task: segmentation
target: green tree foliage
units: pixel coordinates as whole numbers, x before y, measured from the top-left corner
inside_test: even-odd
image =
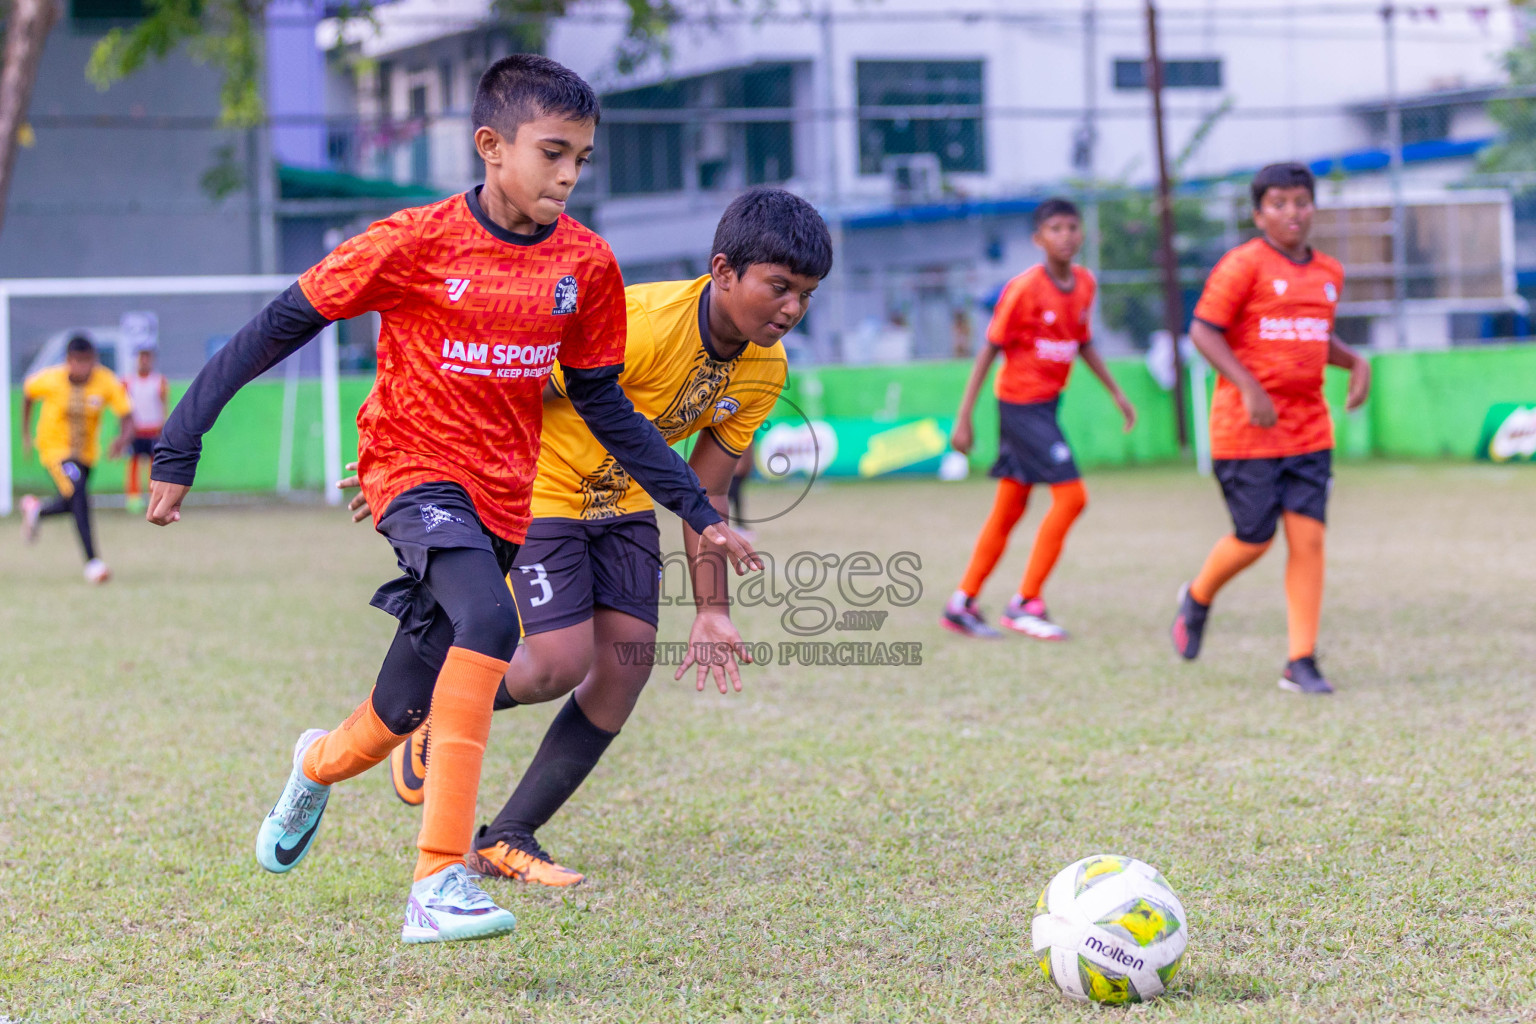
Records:
[[[1487,113],[1500,129],[1500,140],[1483,151],[1478,158],[1478,170],[1487,173],[1536,173],[1536,95],[1491,100],[1487,105]],[[1536,87],[1536,38],[1529,38],[1520,46],[1507,52],[1502,61],[1511,89],[1518,92]]]
[[[1163,329],[1163,287],[1158,277],[1159,223],[1155,194],[1152,190],[1117,191],[1099,200],[1100,264],[1102,271],[1152,271],[1145,280],[1131,283],[1106,283],[1099,294],[1105,323],[1143,343],[1153,331]],[[1204,268],[1209,243],[1220,237],[1224,224],[1207,216],[1205,198],[1174,197],[1175,247],[1181,268]]]
[[[95,46],[87,68],[87,78],[103,89],[185,45],[193,58],[216,68],[222,74],[221,119],[226,127],[243,128],[260,124],[265,116],[262,85],[262,32],[267,0],[145,0],[149,15],[129,27],[114,28]],[[683,15],[671,0],[625,0],[625,34],[613,56],[617,71],[630,72],[655,54],[665,53],[667,32]],[[574,0],[493,0],[492,15],[527,50],[542,50],[550,22],[566,14]],[[344,9],[343,18],[369,19],[373,5],[367,0]]]
[[[1159,222],[1156,193],[1150,189],[1129,189],[1122,183],[1097,186],[1110,194],[1098,201],[1100,266],[1103,271],[1151,272],[1144,281],[1105,284],[1100,299],[1103,316],[1110,327],[1128,332],[1137,342],[1144,342],[1152,332],[1163,328],[1163,287],[1156,272],[1159,261]],[[1224,224],[1207,216],[1207,199],[1176,194],[1173,199],[1175,232],[1174,245],[1180,267],[1204,269],[1211,242],[1222,235]],[[1203,119],[1172,163],[1170,174],[1176,186],[1185,168],[1233,105],[1229,96]]]

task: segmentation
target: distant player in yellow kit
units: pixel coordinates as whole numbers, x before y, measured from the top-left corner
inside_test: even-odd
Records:
[[[110,448],[112,458],[121,455],[132,431],[131,402],[122,381],[100,364],[94,344],[85,335],[75,335],[67,342],[65,364],[45,369],[25,380],[22,413],[23,452],[33,446],[27,434],[34,406],[40,407],[34,444],[40,461],[53,480],[60,496],[47,503],[30,494],[21,499],[24,539],[28,544],[36,541],[41,517],[72,513],[86,561],[84,574],[87,581],[97,585],[110,579],[110,569],[98,555],[94,541],[88,494],[88,478],[100,455],[99,435],[102,410],[110,408],[120,419],[121,432]]]

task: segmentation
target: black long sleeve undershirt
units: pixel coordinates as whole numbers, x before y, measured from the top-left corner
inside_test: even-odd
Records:
[[[635,409],[617,383],[623,364],[589,369],[563,367],[566,394],[592,434],[646,492],[681,518],[698,533],[723,519],[714,509],[694,471],[680,455],[671,449],[655,426]]]
[[[211,428],[224,407],[241,387],[258,377],[314,338],[330,321],[317,312],[296,282],[261,310],[202,369],[169,416],[153,452],[152,479],[187,486],[193,485],[204,434]]]

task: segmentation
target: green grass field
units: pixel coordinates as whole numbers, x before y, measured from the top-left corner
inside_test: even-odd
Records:
[[[921,641],[922,666],[752,668],[741,695],[700,694],[659,668],[632,722],[584,789],[541,835],[558,859],[590,874],[589,884],[563,895],[486,883],[520,918],[514,939],[444,947],[403,947],[398,938],[418,815],[396,801],[382,769],[338,788],[312,857],[287,877],[263,874],[250,852],[255,830],[283,782],[292,741],[304,726],[333,726],[367,691],[393,625],[366,598],[394,570],[387,544],[334,509],[198,508],[168,531],[102,513],[103,548],[118,577],[100,591],[84,585],[67,523],[52,519],[36,549],[0,536],[0,682],[9,726],[0,760],[0,1017],[16,1021],[1060,1021],[1528,1021],[1536,1019],[1536,701],[1533,697],[1536,472],[1518,468],[1343,466],[1334,498],[1321,660],[1340,693],[1309,701],[1275,688],[1285,653],[1280,546],[1221,597],[1200,663],[1179,664],[1165,638],[1174,593],[1225,526],[1215,485],[1183,470],[1106,473],[1089,478],[1091,503],[1046,594],[1071,643],[965,642],[934,624],[991,498],[987,481],[827,485],[760,530],[759,546],[775,555],[916,552],[923,599],[891,611],[879,633],[833,633],[823,640]],[[1192,916],[1190,954],[1169,996],[1143,1007],[1110,1011],[1067,1004],[1042,978],[1028,950],[1033,901],[1056,869],[1091,852],[1126,852],[1161,868]],[[554,704],[497,715],[480,799],[483,817],[497,809],[555,711]],[[1036,505],[983,599],[994,612],[1023,571]],[[788,640],[775,607],[738,610],[749,640]],[[759,485],[748,497],[757,513],[789,504],[792,493]],[[677,607],[664,613],[662,639],[684,639],[687,616]]]

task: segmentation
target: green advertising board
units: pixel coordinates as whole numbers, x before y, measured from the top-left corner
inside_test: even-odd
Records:
[[[1495,462],[1536,461],[1536,404],[1499,403],[1490,407],[1486,415],[1477,449],[1477,458]]]
[[[794,475],[871,478],[897,473],[937,473],[948,444],[952,418],[917,417],[881,422],[864,419],[833,418],[812,420],[788,418],[770,425],[755,441],[755,460],[758,471],[770,480]]]

